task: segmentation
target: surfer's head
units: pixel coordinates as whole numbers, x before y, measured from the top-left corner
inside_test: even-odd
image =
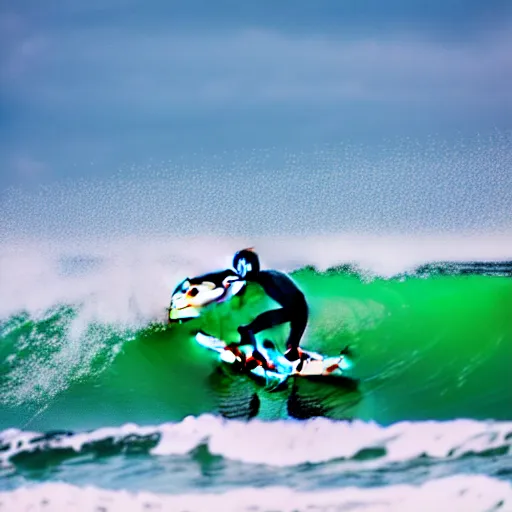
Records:
[[[256,277],[260,270],[260,264],[258,256],[254,251],[253,248],[247,248],[237,252],[234,256],[233,261],[233,267],[237,273],[240,277],[246,280],[251,280]]]

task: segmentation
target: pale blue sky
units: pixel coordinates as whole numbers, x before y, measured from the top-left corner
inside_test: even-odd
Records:
[[[36,0],[13,0],[0,6],[0,185],[7,209],[5,215],[14,225],[39,223],[43,229],[59,221],[48,212],[55,210],[57,187],[74,186],[77,198],[81,180],[104,180],[112,184],[121,176],[150,190],[163,180],[169,204],[155,212],[185,210],[199,196],[204,206],[186,212],[198,229],[210,229],[212,202],[218,201],[216,213],[229,227],[233,214],[223,192],[228,188],[234,210],[246,208],[249,184],[253,202],[253,224],[260,225],[270,210],[294,213],[278,224],[290,230],[309,216],[301,202],[323,217],[332,216],[329,229],[358,229],[362,226],[422,225],[422,218],[432,229],[451,222],[453,226],[510,226],[506,211],[512,204],[506,189],[512,182],[509,160],[512,117],[512,2],[459,0],[416,2],[402,0],[245,2],[209,1],[62,0],[49,3]],[[8,186],[21,187],[26,207],[16,205]],[[96,199],[87,209],[100,215],[106,211]],[[185,178],[200,165],[203,181]],[[271,177],[279,176],[276,186],[262,192]],[[127,198],[120,196],[113,211],[126,206]],[[467,155],[460,156],[461,144],[469,145]],[[54,193],[37,187],[50,184]],[[486,146],[484,158],[477,148]],[[252,177],[241,178],[242,169]],[[34,218],[27,221],[28,209]]]

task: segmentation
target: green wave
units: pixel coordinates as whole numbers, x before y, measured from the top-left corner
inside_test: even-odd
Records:
[[[388,279],[362,272],[352,265],[320,272],[308,266],[292,274],[309,299],[311,315],[303,346],[327,354],[335,354],[348,344],[356,357],[355,376],[361,379],[360,397],[350,401],[348,416],[387,424],[401,420],[440,420],[464,417],[479,419],[508,420],[512,418],[510,375],[512,356],[512,283],[505,263],[498,263],[470,272],[459,266],[439,264]],[[40,320],[24,312],[0,323],[0,428],[14,427],[42,431],[56,428],[89,429],[129,422],[156,424],[216,410],[219,392],[212,379],[216,365],[215,359],[194,343],[191,333],[200,326],[229,340],[237,341],[236,327],[270,305],[254,286],[240,300],[208,309],[201,319],[178,326],[148,325],[139,329],[90,323],[79,335],[72,328],[80,314],[80,307],[57,306]],[[285,396],[262,393],[261,415],[270,418],[286,416]],[[286,333],[286,326],[264,333],[281,344]],[[244,378],[235,381],[235,391],[243,393],[248,385]],[[331,400],[343,396],[343,390],[331,391]],[[312,391],[324,399],[321,387]]]

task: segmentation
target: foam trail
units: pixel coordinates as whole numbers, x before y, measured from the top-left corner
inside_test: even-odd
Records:
[[[222,493],[204,493],[173,495],[154,494],[145,492],[111,491],[89,486],[82,488],[64,483],[47,483],[28,488],[20,488],[14,491],[0,493],[0,512],[70,511],[85,512],[102,510],[106,512],[129,512],[153,510],[172,510],[176,512],[209,512],[213,510],[262,512],[267,511],[298,512],[346,511],[359,510],[367,512],[398,512],[444,510],[463,510],[467,512],[480,512],[494,510],[509,510],[512,506],[512,485],[489,477],[458,475],[430,481],[420,486],[399,485],[373,488],[361,488],[353,487],[336,490],[304,492],[284,487],[268,487],[263,489],[243,488]]]

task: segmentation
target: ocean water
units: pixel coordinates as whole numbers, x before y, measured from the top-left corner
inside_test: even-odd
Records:
[[[462,237],[302,237],[246,239],[221,237],[88,239],[76,242],[20,237],[3,243],[0,253],[0,510],[291,510],[460,510],[471,511],[512,510],[512,240],[508,236]],[[269,394],[243,376],[222,373],[215,358],[194,344],[192,333],[200,322],[227,339],[236,338],[236,326],[267,305],[258,289],[250,289],[245,300],[209,309],[201,320],[170,327],[164,321],[171,291],[179,279],[228,266],[235,249],[255,244],[265,266],[288,270],[307,295],[312,316],[302,346],[332,356],[348,345],[354,354],[357,389],[312,382],[291,383],[286,390]],[[271,334],[279,342],[287,331],[280,327]]]

